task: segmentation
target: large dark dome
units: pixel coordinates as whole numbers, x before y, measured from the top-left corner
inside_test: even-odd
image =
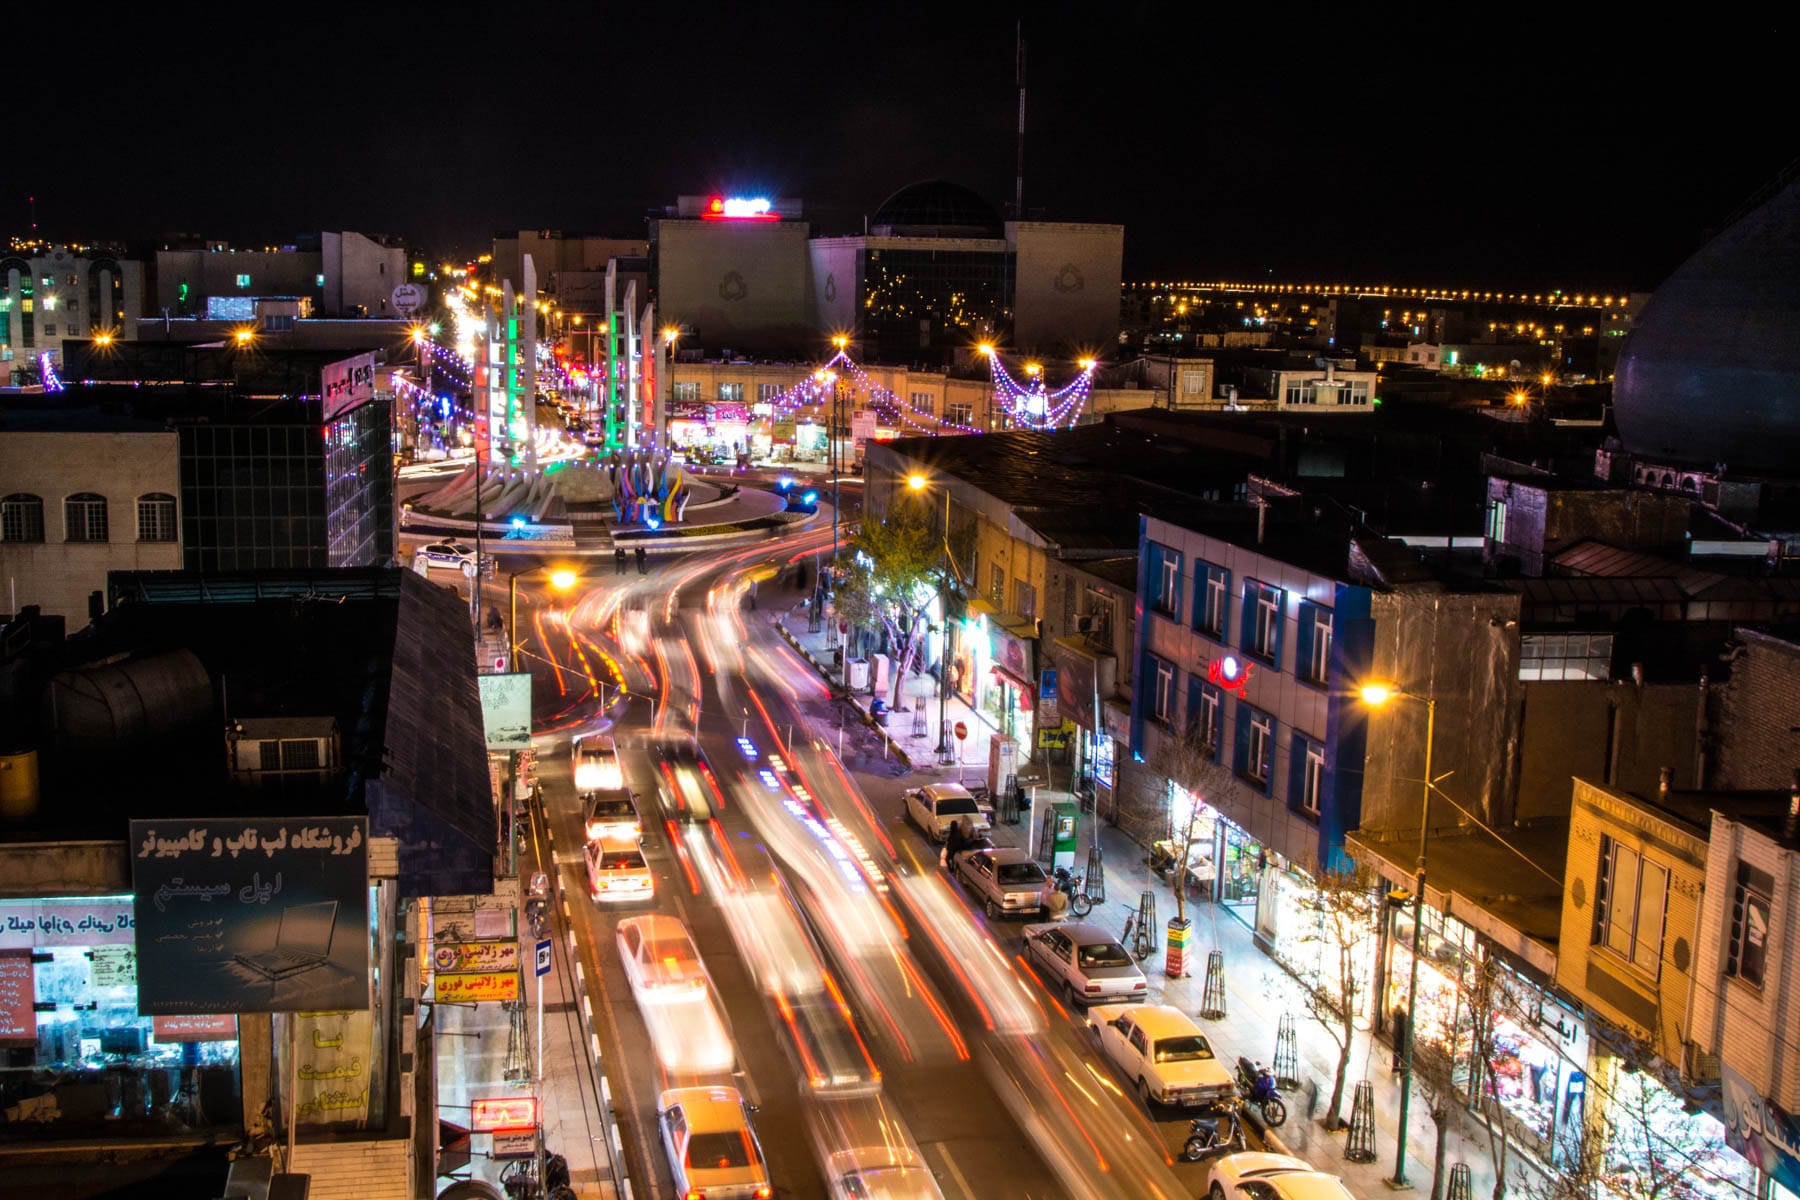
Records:
[[[1004,236],[1004,224],[995,210],[973,191],[943,179],[913,183],[892,194],[880,207],[870,221],[870,233],[876,236],[911,237],[955,237],[996,238]]]
[[[1709,467],[1719,463],[1738,473],[1800,475],[1800,294],[1800,181],[1795,182],[1715,238],[1659,286],[1636,320],[1618,366],[1615,381],[1615,416],[1622,442],[1632,453],[1666,461]]]

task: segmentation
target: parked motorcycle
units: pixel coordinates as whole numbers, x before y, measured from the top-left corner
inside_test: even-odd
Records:
[[[1287,1116],[1287,1108],[1271,1071],[1266,1067],[1244,1056],[1238,1056],[1236,1082],[1240,1094],[1246,1102],[1256,1105],[1267,1125],[1277,1127],[1285,1123]]]
[[[1080,918],[1088,915],[1092,907],[1092,902],[1086,891],[1084,875],[1073,874],[1066,868],[1058,867],[1054,869],[1053,882],[1053,889],[1063,893],[1069,897],[1069,910],[1075,917]]]
[[[1244,1129],[1238,1115],[1239,1102],[1223,1105],[1215,1116],[1192,1118],[1190,1134],[1185,1141],[1181,1154],[1183,1161],[1198,1162],[1209,1155],[1244,1150],[1247,1145]]]

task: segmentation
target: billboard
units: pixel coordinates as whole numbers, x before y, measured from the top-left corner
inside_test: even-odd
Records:
[[[323,419],[327,422],[372,399],[375,393],[376,371],[375,353],[369,352],[355,357],[326,364],[321,369],[321,390],[323,398]]]
[[[128,848],[132,856],[139,1013],[152,1016],[366,1009],[370,1006],[367,817],[305,817],[218,821],[131,821]]]
[[[487,748],[491,750],[516,750],[529,748],[531,733],[531,676],[529,672],[478,674],[478,681]]]

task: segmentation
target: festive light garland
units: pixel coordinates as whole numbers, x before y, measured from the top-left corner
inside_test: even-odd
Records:
[[[64,390],[64,385],[55,369],[50,352],[46,351],[40,354],[39,362],[41,374],[44,386],[47,392],[60,392]]]
[[[1075,424],[1090,395],[1095,368],[1091,360],[1084,362],[1081,373],[1072,381],[1054,392],[1050,392],[1040,373],[1033,384],[1021,385],[1011,376],[997,353],[990,353],[988,357],[995,394],[1014,423],[1031,429],[1048,430],[1071,427]]]

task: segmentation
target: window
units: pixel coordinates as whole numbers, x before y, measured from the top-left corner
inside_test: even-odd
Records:
[[[772,403],[780,393],[780,385],[775,383],[758,383],[757,388],[757,397],[758,403]]]
[[[926,392],[911,392],[909,398],[911,407],[915,413],[922,415],[935,415],[935,399],[932,393]]]
[[[1026,580],[1015,580],[1015,611],[1021,616],[1029,618],[1035,618],[1037,614],[1037,608],[1035,587]]]
[[[1602,835],[1595,907],[1594,944],[1601,945],[1653,979],[1659,975],[1668,884],[1667,867],[1643,858],[1639,852],[1609,836]]]
[[[1147,581],[1153,597],[1151,609],[1166,616],[1180,619],[1180,586],[1181,554],[1156,543],[1149,543],[1149,571]]]
[[[1610,678],[1613,647],[1613,634],[1526,634],[1521,637],[1519,679],[1523,681],[1588,680],[1606,680]]]
[[[43,505],[41,498],[35,495],[19,493],[6,496],[0,503],[0,541],[40,543],[44,541],[44,528]]]
[[[1226,630],[1227,597],[1230,585],[1230,571],[1209,563],[1201,562],[1196,565],[1195,577],[1197,590],[1194,629],[1220,641],[1225,640]]]
[[[678,402],[697,402],[699,398],[699,383],[695,380],[685,382],[674,382],[673,387],[673,399]]]
[[[1504,544],[1506,537],[1507,505],[1505,501],[1497,499],[1490,501],[1487,515],[1486,536],[1491,543]]]
[[[70,542],[106,542],[108,537],[107,502],[103,496],[90,493],[79,493],[71,496],[65,501],[65,539]]]
[[[989,599],[996,609],[1003,608],[1006,577],[1004,568],[999,562],[990,563],[990,578]]]
[[[315,280],[315,286],[323,288],[325,285],[325,275],[322,273],[316,275]]]
[[[176,502],[173,496],[160,493],[141,495],[137,501],[138,540],[144,542],[174,542],[176,538]]]
[[[1329,677],[1333,623],[1332,610],[1310,602],[1303,602],[1299,607],[1299,645],[1295,667],[1296,672],[1304,681],[1324,686]]]
[[[1198,674],[1189,676],[1186,713],[1188,735],[1198,744],[1210,746],[1210,760],[1219,762],[1222,737],[1222,694],[1219,689],[1205,682]]]
[[[1740,861],[1737,868],[1733,897],[1727,974],[1759,988],[1764,984],[1770,914],[1772,904],[1773,880],[1769,874]]]
[[[947,423],[964,427],[969,427],[973,425],[972,405],[967,403],[947,403],[944,419]]]
[[[44,332],[46,337],[53,337],[57,336],[57,326],[53,323],[46,323],[44,327]]]
[[[1291,768],[1289,782],[1290,794],[1289,801],[1290,807],[1304,814],[1315,818],[1320,815],[1325,771],[1325,749],[1322,743],[1296,735],[1293,739]]]
[[[240,288],[246,288],[251,286],[252,278],[250,274],[246,273],[240,273],[236,275],[236,286]]]
[[[718,397],[719,402],[736,403],[742,403],[744,395],[744,384],[740,383],[718,383]]]
[[[1146,673],[1154,678],[1152,695],[1153,705],[1152,716],[1155,721],[1166,726],[1172,725],[1175,717],[1175,700],[1176,672],[1172,663],[1151,656],[1150,668]]]
[[[1242,648],[1271,665],[1278,665],[1282,630],[1282,617],[1286,594],[1280,589],[1271,587],[1254,580],[1248,580],[1244,586],[1243,601]]]
[[[1274,722],[1272,716],[1246,704],[1240,704],[1238,708],[1236,745],[1233,765],[1236,772],[1267,794],[1272,776],[1274,745]]]

